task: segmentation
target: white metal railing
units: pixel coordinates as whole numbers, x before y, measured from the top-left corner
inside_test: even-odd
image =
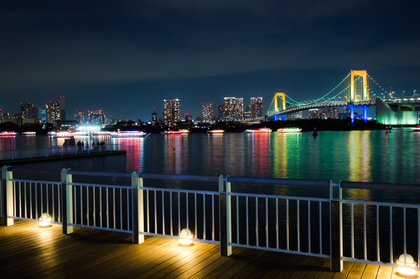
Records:
[[[419,264],[420,254],[420,205],[418,204],[358,200],[352,199],[343,199],[343,189],[358,189],[362,191],[365,189],[380,191],[388,190],[401,192],[406,191],[413,193],[420,192],[418,185],[401,185],[383,184],[344,182],[340,184],[339,197],[342,204],[342,224],[343,228],[342,241],[342,259],[349,261],[385,265],[397,267],[396,261],[402,254],[403,263],[407,265],[407,260],[410,254],[413,258],[417,258],[417,263],[415,269],[420,270]]]
[[[12,225],[14,219],[39,220],[41,214],[48,213],[53,217],[53,222],[62,223],[64,234],[72,233],[73,226],[132,233],[134,243],[142,243],[145,235],[181,238],[182,229],[191,230],[195,241],[218,243],[223,256],[231,255],[232,247],[241,247],[330,258],[332,270],[341,271],[342,260],[396,266],[396,260],[401,253],[406,263],[410,253],[418,262],[420,258],[420,204],[360,200],[355,198],[343,199],[343,191],[350,189],[386,190],[420,192],[418,185],[401,185],[343,182],[334,184],[330,181],[273,179],[205,176],[122,173],[116,174],[131,180],[131,185],[112,185],[77,183],[72,182],[72,174],[115,176],[116,172],[81,172],[65,169],[61,170],[61,182],[40,181],[13,179],[13,172],[6,166],[2,168],[1,211],[4,225]],[[231,190],[232,185],[243,190],[266,184],[278,187],[311,187],[304,196],[245,193]],[[168,181],[199,182],[206,182],[212,189],[217,185],[219,191],[175,189],[154,186],[150,181],[159,179]],[[144,179],[150,184],[146,188]],[[313,197],[307,193],[316,193]]]
[[[131,222],[132,217],[131,210],[131,187],[111,185],[105,185],[73,183],[69,183],[73,197],[73,218],[69,225],[79,227],[93,228],[107,230],[129,233],[132,233]]]
[[[35,181],[27,180],[11,179],[13,190],[13,219],[32,220],[39,221],[43,213],[50,214],[52,223],[61,223],[61,184],[57,182],[45,181]]]
[[[124,149],[124,146],[120,144],[108,144],[104,145],[77,146],[56,146],[48,148],[38,149],[0,151],[0,160],[30,159],[37,158],[59,156],[72,155],[85,154],[106,152],[113,151],[119,151]]]
[[[215,208],[218,207],[218,198],[219,192],[215,192],[209,191],[177,190],[157,188],[149,188],[143,187],[145,198],[145,218],[144,234],[147,235],[171,237],[179,238],[183,228],[193,232],[193,240],[203,242],[214,243],[218,243],[219,239],[218,233],[216,229],[219,218],[215,214]]]

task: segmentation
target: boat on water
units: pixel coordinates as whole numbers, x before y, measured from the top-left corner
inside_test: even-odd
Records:
[[[15,132],[11,132],[5,131],[4,132],[0,132],[0,136],[5,137],[15,136],[19,133]]]
[[[226,131],[222,130],[208,130],[207,133],[210,134],[222,134]]]
[[[260,128],[258,129],[248,129],[243,132],[247,133],[270,133],[273,131],[269,128]]]
[[[143,137],[147,136],[147,133],[140,131],[120,131],[118,132],[113,132],[111,133],[111,137],[116,138],[118,138],[123,137],[121,138],[130,137],[128,138],[137,137]]]
[[[300,128],[281,128],[276,131],[279,133],[300,133],[302,129]]]
[[[180,135],[189,133],[189,130],[187,129],[181,129],[179,130],[174,130],[164,131],[160,133],[163,135]]]

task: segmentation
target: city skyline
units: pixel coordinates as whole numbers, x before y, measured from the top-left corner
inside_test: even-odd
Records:
[[[61,95],[67,96],[66,110],[69,118],[76,110],[101,109],[116,118],[150,120],[154,106],[159,114],[163,110],[162,99],[181,99],[180,112],[200,116],[200,103],[223,104],[224,96],[236,96],[246,100],[257,95],[263,97],[267,108],[275,92],[284,92],[298,101],[316,98],[328,92],[353,69],[367,70],[374,79],[387,90],[391,87],[397,97],[418,89],[420,72],[419,57],[418,21],[416,11],[408,3],[385,1],[356,1],[341,3],[334,1],[313,2],[302,0],[285,3],[274,1],[246,1],[200,3],[195,1],[173,2],[154,1],[150,3],[121,1],[113,3],[91,2],[71,2],[58,5],[53,3],[5,2],[0,19],[3,38],[0,48],[0,93],[2,97],[1,109],[14,115],[20,111],[20,102],[32,103],[38,106]]]

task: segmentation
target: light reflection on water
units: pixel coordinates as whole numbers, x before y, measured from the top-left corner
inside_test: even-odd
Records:
[[[268,134],[251,134],[237,133],[214,135],[200,134],[163,136],[159,135],[152,135],[146,138],[126,138],[112,139],[108,136],[93,137],[93,142],[102,141],[123,144],[128,154],[116,160],[115,156],[66,161],[55,163],[43,163],[42,166],[67,167],[78,170],[82,166],[91,170],[158,173],[173,174],[224,175],[258,177],[270,177],[292,179],[309,179],[342,181],[357,181],[391,183],[420,183],[420,172],[417,171],[420,166],[420,133],[414,133],[407,129],[396,129],[390,134],[380,131],[322,132],[314,139],[311,133],[289,134],[272,133]],[[44,136],[30,137],[18,136],[14,137],[0,138],[0,150],[44,148],[62,145],[63,139],[56,139]],[[76,138],[76,142],[79,140],[88,141],[89,137]]]

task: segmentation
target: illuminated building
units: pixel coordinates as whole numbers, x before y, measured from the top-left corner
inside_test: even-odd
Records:
[[[57,100],[53,102],[51,100],[48,105],[47,103],[45,106],[45,112],[46,122],[49,123],[53,124],[55,125],[57,120],[61,120],[61,114],[60,101]]]
[[[207,103],[205,104],[201,103],[201,117],[203,122],[210,122],[213,114],[213,103]]]
[[[102,113],[102,110],[88,110],[88,121],[91,123],[99,124],[103,124],[106,122],[106,118],[104,113]]]
[[[218,121],[223,121],[225,117],[225,109],[224,105],[218,105]]]
[[[152,123],[154,126],[157,122],[157,113],[155,111],[155,107],[153,108],[152,117]]]
[[[74,120],[78,121],[80,123],[84,122],[84,111],[77,111],[74,115]]]
[[[263,97],[251,97],[250,101],[251,111],[251,117],[252,119],[261,118],[263,117]]]
[[[22,119],[37,119],[37,107],[30,103],[21,103],[21,111]]]
[[[251,105],[250,105],[246,106],[246,107],[244,111],[244,119],[247,120],[251,119]]]
[[[224,98],[225,116],[225,120],[228,121],[241,121],[243,118],[243,98],[227,97]]]
[[[181,120],[183,122],[190,122],[192,119],[192,115],[187,113],[181,113],[180,121]]]
[[[308,118],[311,119],[316,119],[320,118],[320,114],[318,109],[316,108],[314,109],[309,109],[309,113]]]
[[[179,99],[175,99],[171,100],[164,100],[164,105],[163,120],[165,125],[169,127],[172,126],[176,125],[176,123],[180,121],[179,106]]]

